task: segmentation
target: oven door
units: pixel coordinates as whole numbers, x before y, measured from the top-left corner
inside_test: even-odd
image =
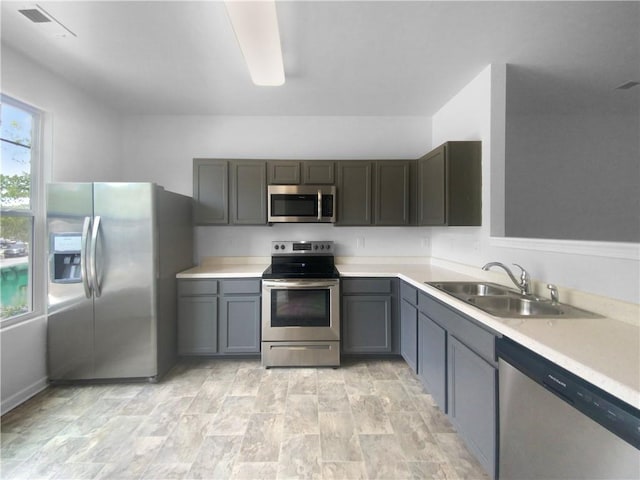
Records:
[[[310,341],[314,340],[331,341],[338,341],[340,337],[339,292],[339,279],[303,280],[276,279],[262,281],[262,341]]]

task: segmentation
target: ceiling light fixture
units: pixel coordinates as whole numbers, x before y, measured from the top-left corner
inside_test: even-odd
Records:
[[[284,70],[276,10],[275,0],[246,1],[242,0],[225,0],[226,9],[236,36],[248,67],[253,83],[260,86],[279,86],[285,83]]]

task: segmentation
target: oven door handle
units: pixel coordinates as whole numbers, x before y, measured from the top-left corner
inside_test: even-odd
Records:
[[[317,209],[318,213],[317,214],[317,220],[321,222],[322,216],[322,192],[319,188],[317,194]]]
[[[320,280],[316,281],[312,280],[263,280],[263,287],[268,288],[297,288],[301,289],[324,288],[335,287],[339,283],[337,279],[332,279],[330,280]]]

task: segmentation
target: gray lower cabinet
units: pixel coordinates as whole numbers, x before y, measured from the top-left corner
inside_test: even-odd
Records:
[[[260,322],[255,320],[260,318],[260,297],[253,295],[249,296],[245,295],[235,295],[233,296],[222,296],[220,304],[219,329],[219,345],[221,353],[260,353]]]
[[[418,320],[418,376],[428,392],[430,393],[442,411],[447,412],[446,394],[447,386],[447,379],[446,374],[447,370],[446,339],[446,330],[422,313],[419,313]]]
[[[405,282],[401,282],[400,320],[401,326],[401,336],[400,349],[401,355],[414,372],[418,372],[418,319],[417,292],[416,288]]]
[[[418,324],[418,375],[441,409],[446,412],[462,439],[491,477],[496,478],[497,452],[497,365],[495,358],[495,335],[467,317],[424,293],[420,292],[418,302],[419,313]]]
[[[450,337],[448,344],[448,414],[453,424],[466,442],[469,448],[491,476],[496,477],[497,403],[497,369],[454,337]]]
[[[260,314],[261,310],[260,279],[178,279],[178,352],[182,355],[243,354],[260,353]]]
[[[178,288],[178,355],[199,355],[214,354],[218,352],[218,342],[217,338],[218,326],[218,281],[211,279],[181,279],[177,281]]]
[[[342,288],[342,307],[341,312],[342,332],[341,343],[343,353],[352,354],[384,354],[397,353],[397,342],[395,338],[398,333],[398,322],[394,322],[397,286],[397,279],[389,278],[357,278],[341,280]]]

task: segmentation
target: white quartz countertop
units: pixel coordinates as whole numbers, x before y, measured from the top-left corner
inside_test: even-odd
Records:
[[[342,277],[398,277],[472,318],[499,334],[506,336],[633,406],[640,409],[640,328],[636,325],[611,318],[531,319],[498,318],[488,314],[424,283],[425,282],[463,280],[477,281],[481,279],[444,268],[427,264],[343,264],[337,263],[337,267]],[[259,277],[269,264],[265,263],[239,263],[207,264],[178,273],[177,278],[222,278]]]

